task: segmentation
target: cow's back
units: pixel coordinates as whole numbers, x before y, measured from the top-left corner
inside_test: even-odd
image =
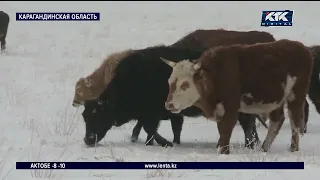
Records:
[[[3,25],[7,25],[9,22],[10,18],[8,14],[2,11],[0,11],[0,22],[1,28]]]
[[[258,43],[270,42],[275,41],[275,38],[270,33],[261,31],[230,31],[221,29],[213,30],[206,30],[200,29],[193,32],[182,38],[172,45],[176,47],[193,48],[197,49],[198,48],[203,48],[205,49],[213,47],[222,45],[239,44],[249,44],[247,45]]]

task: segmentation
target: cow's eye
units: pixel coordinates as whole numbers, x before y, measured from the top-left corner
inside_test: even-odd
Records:
[[[185,90],[190,87],[189,82],[185,81],[181,84],[180,88],[183,90]]]

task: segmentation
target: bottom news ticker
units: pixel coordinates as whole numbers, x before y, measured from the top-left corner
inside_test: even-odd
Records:
[[[304,162],[16,162],[16,169],[279,169],[277,170],[286,169],[304,169]]]

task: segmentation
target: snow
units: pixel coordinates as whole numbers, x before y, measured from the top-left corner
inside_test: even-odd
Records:
[[[142,130],[137,144],[129,142],[134,122],[110,130],[98,148],[86,148],[83,143],[84,125],[81,115],[83,108],[77,109],[71,106],[76,81],[81,77],[87,75],[95,69],[107,54],[129,48],[142,48],[159,44],[171,44],[189,32],[201,28],[207,29],[222,28],[238,30],[264,30],[272,33],[277,39],[286,38],[301,41],[307,45],[320,44],[320,26],[315,18],[318,13],[319,2],[176,2],[20,2],[8,2],[0,1],[0,7],[11,16],[7,40],[8,53],[0,55],[0,179],[14,180],[19,179],[59,179],[66,180],[75,178],[89,180],[176,179],[193,180],[197,178],[206,179],[228,180],[232,179],[243,180],[253,179],[298,180],[308,177],[308,179],[320,179],[320,125],[319,116],[311,104],[308,133],[301,138],[301,151],[292,153],[288,151],[291,133],[288,121],[285,122],[269,153],[259,152],[243,148],[244,136],[240,126],[236,126],[232,136],[231,143],[234,147],[230,155],[219,155],[215,147],[218,137],[216,123],[208,121],[203,118],[186,118],[181,137],[182,145],[167,149],[158,146],[148,147],[143,146],[146,137],[146,133]],[[39,170],[15,170],[15,161],[122,161],[305,161],[305,170],[147,170],[61,170],[57,171]],[[101,21],[88,22],[82,21],[15,21],[15,12],[101,12]],[[282,9],[294,10],[294,27],[260,27],[261,10],[280,10]],[[163,121],[158,132],[169,140],[173,139],[170,121]],[[264,140],[267,131],[262,125],[258,130],[260,139]]]

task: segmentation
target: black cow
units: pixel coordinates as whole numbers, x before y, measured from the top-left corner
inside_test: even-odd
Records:
[[[197,107],[191,107],[181,112],[180,115],[171,113],[165,109],[164,104],[168,91],[168,79],[172,69],[159,59],[162,57],[179,61],[186,59],[195,59],[199,57],[204,50],[194,50],[182,48],[161,46],[157,46],[139,50],[125,58],[118,65],[115,70],[114,76],[107,88],[100,96],[97,100],[86,101],[84,106],[83,117],[86,124],[86,131],[84,140],[87,145],[92,146],[101,140],[112,126],[120,126],[128,122],[133,119],[137,119],[142,125],[148,136],[146,145],[152,145],[154,138],[158,144],[165,146],[172,146],[172,143],[160,136],[157,131],[160,120],[167,119],[171,120],[175,143],[180,143],[180,136],[182,128],[183,119],[183,115],[193,117],[202,115],[202,113]],[[255,128],[255,118],[248,117],[244,114],[239,116],[239,120],[244,130],[246,139],[246,144],[253,148],[254,143],[260,142]]]
[[[6,48],[6,39],[8,27],[10,19],[8,14],[2,11],[0,11],[0,36],[1,50],[1,54]]]
[[[319,78],[320,66],[320,46],[318,45],[313,45],[315,46],[310,46],[309,49],[311,50],[314,60],[313,70],[312,72],[311,79],[311,83],[310,85],[308,94],[309,98],[313,104],[314,104],[317,111],[320,115],[320,82]],[[305,129],[304,133],[308,132],[307,131],[307,127],[309,112],[309,105],[307,101],[305,101],[305,109],[304,107],[305,115]]]

